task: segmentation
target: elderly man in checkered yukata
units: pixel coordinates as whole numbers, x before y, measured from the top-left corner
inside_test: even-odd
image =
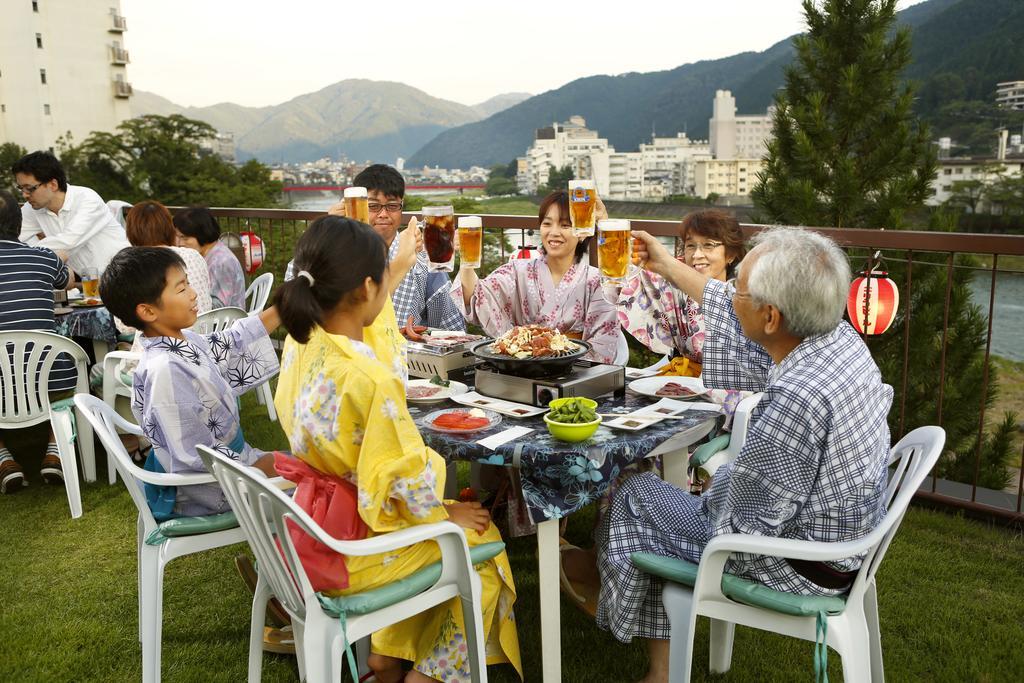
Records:
[[[704,546],[717,534],[738,533],[833,542],[852,541],[870,532],[882,520],[890,437],[886,419],[893,396],[858,333],[842,318],[851,275],[847,260],[835,243],[820,234],[796,228],[778,228],[758,234],[735,282],[714,281],[672,258],[652,236],[637,230],[636,262],[661,275],[701,304],[707,327],[702,380],[711,387],[727,388],[756,377],[765,393],[753,413],[746,440],[735,462],[718,469],[709,490],[697,497],[646,472],[624,482],[596,533],[601,587],[597,622],[625,643],[636,637],[648,639],[651,662],[646,681],[667,680],[669,624],[661,603],[661,582],[633,567],[630,557],[634,552],[651,552],[699,563]],[[778,590],[801,594],[834,595],[847,589],[862,561],[859,556],[832,563],[799,562],[753,555],[734,555],[726,570]]]

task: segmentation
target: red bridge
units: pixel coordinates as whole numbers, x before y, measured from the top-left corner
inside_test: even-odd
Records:
[[[481,190],[485,188],[484,184],[419,184],[415,185],[406,185],[406,191],[425,190],[452,190],[461,192],[465,190]],[[310,185],[289,185],[282,188],[282,192],[319,192],[326,191],[341,192],[348,186]]]

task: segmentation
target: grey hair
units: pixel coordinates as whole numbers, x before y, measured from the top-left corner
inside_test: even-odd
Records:
[[[784,324],[788,332],[801,338],[829,333],[835,329],[844,314],[851,278],[851,270],[845,254],[833,240],[817,232],[800,228],[785,227],[766,230],[759,233],[752,239],[752,245],[757,248],[756,258],[748,266],[747,286],[751,297],[759,303],[773,305],[782,313]]]

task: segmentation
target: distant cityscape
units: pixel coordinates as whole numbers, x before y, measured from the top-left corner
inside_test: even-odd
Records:
[[[21,3],[11,9],[11,24],[29,28],[26,40],[0,42],[0,143],[14,142],[28,149],[54,149],[63,135],[78,143],[95,131],[111,132],[132,114],[133,89],[127,78],[128,51],[123,48],[123,35],[129,27],[117,0],[83,0],[74,12],[39,12],[39,3]],[[520,194],[535,195],[548,186],[552,171],[570,168],[575,177],[594,179],[600,194],[608,199],[657,202],[686,197],[709,199],[721,204],[749,204],[772,132],[773,108],[753,114],[737,114],[736,97],[728,90],[717,90],[713,99],[707,140],[691,139],[685,131],[661,135],[652,129],[649,141],[630,151],[619,151],[579,114],[535,130],[533,142],[513,161],[516,186]],[[939,166],[928,203],[935,206],[950,201],[965,184],[985,186],[1024,170],[1024,131],[994,130],[994,155],[955,157],[956,141],[946,136],[936,141]],[[270,164],[272,177],[287,186],[344,186],[371,161],[338,157],[300,163]],[[478,166],[468,168],[410,167],[401,158],[384,160],[397,166],[410,185],[441,186],[483,186],[492,170]],[[995,104],[1002,109],[1024,110],[1024,80],[996,83]],[[208,152],[233,162],[237,156],[233,131],[220,131],[200,145]],[[72,32],[79,38],[74,42],[58,39]],[[54,78],[72,70],[77,78]]]

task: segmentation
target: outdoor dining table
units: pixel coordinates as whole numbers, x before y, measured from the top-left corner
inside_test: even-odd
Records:
[[[94,361],[101,364],[104,357],[110,348],[118,342],[118,332],[112,316],[105,306],[94,307],[55,307],[55,315],[56,333],[69,338],[77,337],[88,338],[92,340],[94,353]]]
[[[722,415],[705,404],[686,411],[677,419],[667,419],[639,431],[616,430],[603,424],[590,440],[578,443],[563,442],[550,435],[541,415],[525,418],[504,417],[501,423],[471,434],[454,434],[435,431],[424,425],[426,415],[438,409],[461,407],[452,401],[421,406],[410,404],[410,413],[420,426],[425,443],[451,462],[459,460],[517,468],[523,497],[532,520],[537,526],[538,564],[541,616],[542,670],[545,683],[559,682],[561,678],[559,573],[559,520],[600,499],[624,468],[643,459],[660,455],[664,456],[666,469],[677,474],[666,479],[679,486],[685,485],[686,447],[705,437],[716,425]],[[598,399],[598,412],[625,414],[652,404],[657,400],[627,392],[623,397],[606,396]],[[531,428],[532,432],[492,449],[480,444],[480,440],[516,426]]]

